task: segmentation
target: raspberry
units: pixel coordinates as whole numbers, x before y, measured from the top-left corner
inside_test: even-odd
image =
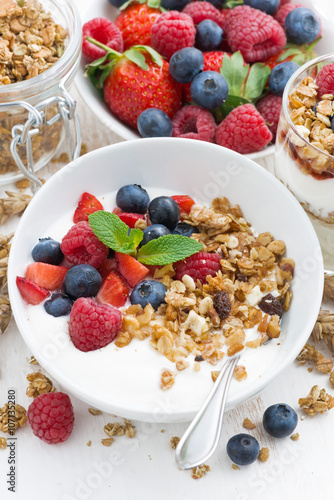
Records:
[[[88,221],[83,221],[73,225],[63,239],[61,245],[61,249],[70,264],[78,265],[79,264],[87,264],[97,268],[107,256],[109,251],[108,247],[101,242],[94,234],[90,226]]]
[[[100,58],[106,55],[106,51],[90,42],[85,37],[90,37],[119,52],[123,52],[123,42],[122,33],[116,25],[106,18],[96,18],[84,24],[83,29],[83,34],[82,51],[89,61],[92,61]]]
[[[174,116],[172,120],[173,128],[173,136],[176,137],[195,139],[209,142],[213,142],[216,129],[216,124],[214,119],[210,112],[199,107],[189,105],[181,108]]]
[[[276,54],[283,48],[286,43],[286,36],[284,30],[273,17],[257,9],[254,9],[248,6],[239,6],[234,8],[228,13],[224,19],[224,28],[227,41],[233,52],[240,51],[246,62],[264,61],[270,57]]]
[[[283,308],[281,303],[279,299],[271,294],[270,293],[268,294],[262,298],[258,305],[261,310],[266,314],[273,315],[277,315],[282,318],[283,312]]]
[[[107,304],[100,304],[90,298],[82,297],[75,301],[71,311],[69,323],[69,334],[72,341],[76,348],[84,352],[92,351],[104,347],[113,341],[116,337],[122,326],[122,315],[119,310]]]
[[[272,134],[266,125],[264,120],[260,114],[252,104],[246,104],[233,109],[217,128],[216,133],[216,140],[217,144],[226,147],[242,154],[258,151],[265,147],[272,140]]]
[[[279,7],[280,7],[291,2],[291,0],[280,0],[280,4]]]
[[[195,42],[196,29],[190,16],[176,11],[169,11],[171,12],[166,12],[157,18],[151,29],[151,43],[152,47],[168,60],[177,51],[185,47],[192,47]]]
[[[275,140],[280,114],[282,103],[282,97],[273,95],[274,94],[269,94],[264,97],[258,101],[257,105],[257,109],[265,121],[267,126],[272,133],[273,137],[273,140]]]
[[[302,4],[287,4],[280,6],[280,7],[274,16],[274,18],[278,21],[280,25],[284,28],[284,25],[285,19],[290,12],[296,8],[300,7],[304,7],[303,6]]]
[[[204,283],[206,282],[206,277],[210,275],[211,276],[215,276],[217,272],[220,268],[220,264],[221,256],[216,253],[212,253],[200,252],[189,257],[182,261],[177,262],[175,265],[175,280],[181,280],[183,276],[187,274],[196,280],[197,279]]]
[[[231,308],[231,303],[227,291],[223,290],[216,293],[213,300],[213,305],[221,320],[225,319],[229,316]]]
[[[321,69],[318,74],[316,78],[316,84],[317,84],[319,88],[318,93],[320,98],[325,94],[334,94],[334,63],[330,63],[332,64],[328,64]]]
[[[31,427],[35,435],[48,444],[54,444],[61,443],[67,440],[72,433],[74,421],[74,417],[73,408],[69,396],[61,392],[55,392],[53,393],[44,393],[35,398],[28,408],[27,416]]]
[[[196,1],[191,3],[190,3],[183,9],[182,13],[189,15],[193,19],[193,23],[196,25],[206,19],[209,19],[215,22],[222,28],[223,22],[223,17],[220,11],[216,8],[210,3],[206,1]]]

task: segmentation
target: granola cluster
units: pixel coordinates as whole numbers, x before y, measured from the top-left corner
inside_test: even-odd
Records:
[[[328,394],[324,388],[322,390],[318,385],[312,386],[312,388],[308,396],[304,398],[299,398],[298,403],[307,415],[313,416],[317,413],[323,414],[326,411],[331,410],[334,406],[334,397]]]
[[[8,403],[5,403],[4,407],[0,408],[0,430],[5,433],[9,433],[16,430],[17,428],[22,427],[27,424],[27,417],[25,408],[18,404],[9,406]]]

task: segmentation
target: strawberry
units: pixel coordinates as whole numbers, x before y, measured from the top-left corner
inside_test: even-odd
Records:
[[[175,200],[179,206],[181,214],[182,213],[184,213],[189,214],[193,205],[196,203],[194,201],[190,196],[186,195],[174,195],[170,197]]]
[[[137,130],[137,120],[142,111],[148,108],[157,108],[162,110],[171,118],[181,108],[182,100],[182,94],[181,85],[174,80],[169,73],[169,64],[155,51],[151,47],[141,46],[136,46],[122,54],[110,49],[93,39],[89,38],[90,41],[105,49],[107,53],[103,58],[88,65],[87,73],[96,87],[103,88],[104,99],[108,107],[121,120]]]
[[[104,304],[108,304],[117,307],[122,307],[125,303],[129,294],[129,291],[123,279],[117,271],[113,270],[108,275],[104,281],[96,297],[97,302]]]
[[[119,28],[123,36],[124,50],[126,50],[135,45],[151,45],[151,28],[157,18],[161,15],[162,11],[158,8],[154,8],[150,7],[150,0],[146,4],[146,0],[136,0],[136,2],[131,2],[118,16],[115,21],[116,26]]]
[[[29,279],[39,286],[48,290],[55,290],[60,288],[67,272],[69,268],[38,262],[34,262],[28,266],[26,271],[25,278]]]
[[[115,256],[120,274],[125,278],[130,287],[134,287],[142,280],[146,277],[149,272],[149,269],[138,261],[133,257],[129,255],[121,253],[116,252]]]
[[[96,197],[87,192],[84,192],[81,197],[79,201],[73,217],[73,222],[76,223],[83,221],[88,221],[88,216],[92,213],[99,210],[103,210],[103,206]]]
[[[98,269],[97,269],[101,276],[103,280],[105,280],[109,273],[117,268],[117,264],[115,259],[113,258],[106,258],[101,264]]]
[[[17,286],[23,299],[28,303],[34,305],[38,305],[48,296],[50,292],[46,289],[42,288],[35,283],[29,279],[17,276],[16,281]]]
[[[145,220],[145,215],[143,214],[132,213],[124,212],[120,209],[117,206],[113,211],[113,213],[116,213],[121,220],[131,228],[135,228],[135,225],[138,220]]]

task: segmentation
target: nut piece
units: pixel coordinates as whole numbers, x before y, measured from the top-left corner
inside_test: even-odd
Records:
[[[114,439],[112,438],[103,438],[105,439],[101,439],[101,442],[103,446],[110,447],[111,445],[114,441]]]
[[[295,433],[291,435],[290,438],[291,440],[295,441],[299,440],[300,436],[299,433]]]
[[[56,390],[51,380],[40,372],[29,373],[26,378],[29,381],[29,385],[26,391],[27,396],[35,398],[42,394],[55,392]]]
[[[7,445],[7,439],[3,437],[0,437],[0,448],[2,449],[6,449]]]
[[[320,389],[318,385],[314,385],[309,394],[306,398],[301,398],[297,401],[300,406],[308,415],[313,416],[317,413],[321,414],[328,410],[332,409],[334,406],[334,398],[325,391],[325,389]]]
[[[100,415],[103,413],[100,410],[92,408],[89,408],[88,410],[90,414],[96,416],[96,415]]]
[[[27,417],[25,408],[18,404],[11,404],[5,403],[4,407],[0,408],[0,431],[11,434],[11,435],[15,434],[16,429],[24,426],[27,422]]]
[[[174,436],[170,438],[170,444],[171,448],[175,450],[180,440],[180,437]]]
[[[259,461],[264,462],[266,462],[269,458],[269,449],[266,447],[264,447],[260,449],[259,455],[258,457]]]
[[[161,380],[160,385],[162,390],[168,390],[174,385],[175,379],[175,375],[171,370],[167,369],[166,369],[162,372],[161,376]]]
[[[203,465],[196,467],[192,469],[192,478],[195,479],[202,478],[207,472],[211,470],[209,466],[204,464]]]
[[[245,418],[243,422],[243,426],[245,429],[250,430],[254,429],[256,426],[249,418]]]

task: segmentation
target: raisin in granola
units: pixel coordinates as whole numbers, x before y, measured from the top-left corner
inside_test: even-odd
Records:
[[[231,304],[228,293],[224,290],[223,291],[217,292],[214,297],[213,302],[214,307],[220,318],[220,319],[224,319],[228,318],[229,315],[231,310]]]
[[[271,315],[277,315],[281,318],[283,314],[283,307],[279,299],[271,294],[270,293],[268,294],[262,298],[258,305],[261,310],[265,313]]]

